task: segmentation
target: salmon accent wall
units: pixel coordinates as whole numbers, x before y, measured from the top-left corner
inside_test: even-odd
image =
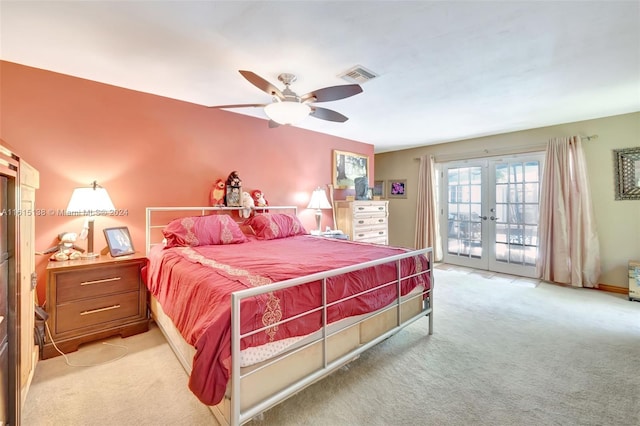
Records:
[[[370,160],[370,185],[374,175],[374,158],[372,145],[287,126],[269,129],[265,120],[51,72],[0,60],[0,137],[16,149],[18,154],[40,171],[40,188],[36,194],[36,206],[38,210],[53,211],[65,209],[74,187],[89,185],[94,180],[107,189],[116,208],[127,212],[124,216],[98,217],[95,223],[95,250],[107,246],[101,229],[113,226],[129,226],[136,250],[144,252],[145,207],[153,206],[207,205],[209,192],[216,178],[225,178],[235,169],[243,180],[243,190],[262,189],[270,205],[296,205],[304,225],[309,229],[315,228],[314,212],[306,209],[310,194],[315,187],[332,183],[332,151],[336,149],[367,155]],[[36,218],[36,250],[42,251],[54,245],[60,232],[80,232],[85,219],[48,214]],[[44,303],[47,256],[38,256],[37,263],[39,304]],[[321,227],[333,226],[331,213],[325,210]],[[335,199],[343,199],[349,192],[336,190]]]

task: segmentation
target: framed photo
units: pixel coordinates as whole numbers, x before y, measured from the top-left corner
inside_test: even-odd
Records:
[[[130,255],[135,253],[133,245],[128,228],[123,226],[124,227],[118,227],[106,228],[103,230],[111,256],[114,257]]]
[[[394,179],[388,181],[388,195],[387,193],[388,198],[407,198],[407,183],[406,179]]]
[[[384,191],[385,186],[385,182],[382,180],[376,180],[372,189],[372,195],[375,196],[384,197],[385,195],[385,189]]]
[[[340,189],[355,188],[354,180],[359,177],[368,177],[368,169],[369,157],[367,156],[343,151],[333,150],[333,178],[332,182],[334,187]]]

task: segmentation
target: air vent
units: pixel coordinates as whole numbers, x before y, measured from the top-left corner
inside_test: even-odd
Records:
[[[339,77],[351,83],[362,84],[375,78],[379,76],[372,71],[359,65],[354,67],[339,75]]]

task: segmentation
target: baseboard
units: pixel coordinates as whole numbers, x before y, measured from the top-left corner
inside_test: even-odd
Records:
[[[621,287],[602,284],[598,284],[598,289],[604,291],[621,294],[628,294],[629,292],[628,288]]]

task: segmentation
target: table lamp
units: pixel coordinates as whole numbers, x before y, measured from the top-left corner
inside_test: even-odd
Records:
[[[325,191],[321,187],[317,187],[313,192],[309,203],[307,208],[311,209],[315,209],[316,223],[317,229],[314,233],[312,230],[312,234],[318,233],[318,235],[322,233],[321,228],[322,209],[331,209],[332,207],[327,198]]]
[[[85,228],[88,228],[87,235],[87,252],[82,255],[82,258],[95,258],[99,256],[99,253],[94,253],[94,221],[96,215],[105,214],[109,211],[116,210],[105,188],[99,186],[95,180],[90,187],[82,187],[74,189],[66,210],[68,215],[84,216],[88,216],[85,223]]]

